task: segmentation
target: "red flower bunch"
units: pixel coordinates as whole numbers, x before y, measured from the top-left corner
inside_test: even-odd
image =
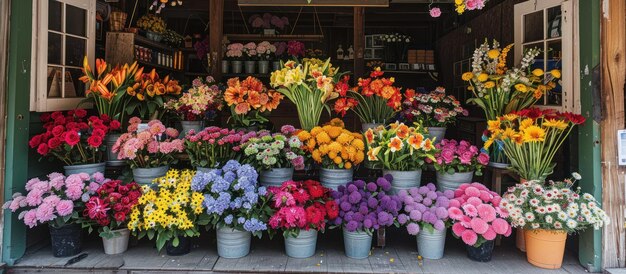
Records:
[[[125,224],[128,220],[132,207],[136,205],[142,193],[139,185],[135,183],[124,184],[119,180],[112,180],[104,183],[92,197],[86,202],[83,216],[88,220],[89,230],[91,233],[92,225],[96,225],[100,226],[101,233],[120,228],[124,228]]]
[[[42,114],[40,118],[44,125],[45,132],[34,136],[29,141],[29,146],[36,149],[39,154],[44,157],[53,157],[62,161],[67,165],[94,163],[101,162],[104,146],[104,140],[105,136],[109,131],[118,130],[121,125],[119,121],[110,119],[108,115],[93,116],[87,117],[87,112],[82,109],[77,109],[65,112],[54,112],[50,114]]]
[[[285,236],[289,235],[294,237],[299,234],[300,229],[308,230],[313,229],[320,231],[325,229],[327,221],[333,220],[338,217],[339,211],[337,204],[330,195],[331,190],[321,185],[319,181],[307,180],[305,181],[286,181],[279,187],[268,187],[268,193],[272,200],[271,206],[275,210],[274,214],[270,217],[269,224],[272,229],[282,229]]]
[[[536,107],[531,107],[533,108],[528,108],[520,110],[516,112],[511,113],[521,117],[530,118],[534,120],[541,118],[549,120],[561,120],[568,121],[575,125],[579,125],[584,123],[586,119],[584,116],[570,112],[559,112],[553,109],[546,109],[542,110]]]

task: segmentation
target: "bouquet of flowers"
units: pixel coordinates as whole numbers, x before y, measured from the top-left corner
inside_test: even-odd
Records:
[[[506,68],[507,56],[513,45],[500,49],[500,45],[496,40],[491,47],[486,40],[481,46],[474,51],[471,72],[467,72],[462,75],[462,79],[470,84],[468,88],[472,93],[474,98],[467,99],[469,103],[473,103],[484,110],[487,120],[493,120],[497,117],[515,111],[530,107],[536,103],[546,92],[557,86],[555,80],[561,77],[561,71],[553,70],[549,73],[545,73],[540,69],[530,70],[530,66],[534,63],[535,57],[540,54],[540,50],[536,48],[526,50],[520,66],[515,68]]]
[[[439,152],[435,153],[435,158],[434,165],[437,172],[451,174],[459,172],[470,172],[474,171],[479,176],[483,175],[481,169],[489,163],[489,155],[481,151],[475,146],[464,140],[459,141],[443,139],[441,142],[435,145]],[[426,162],[432,162],[432,159],[427,159]]]
[[[511,168],[524,179],[531,180],[543,180],[552,173],[555,165],[552,160],[557,151],[575,126],[584,123],[585,119],[582,115],[567,112],[561,113],[551,109],[541,110],[537,108],[528,108],[488,121],[488,129],[491,135],[485,143],[485,148],[489,148],[494,142],[503,147],[504,152],[511,162]]]
[[[336,68],[332,67],[329,59],[322,63],[315,58],[301,64],[291,61],[284,63],[282,69],[272,72],[270,79],[271,86],[283,94],[296,105],[301,126],[304,130],[310,130],[318,124],[323,109],[325,108],[330,111],[326,103],[339,95],[335,90],[335,85],[341,77]]]
[[[458,14],[462,14],[467,10],[471,10],[469,11],[476,10],[481,10],[485,5],[488,0],[458,0],[460,1],[455,1],[455,10],[456,10]]]
[[[135,82],[132,86],[127,89],[127,94],[132,97],[130,101],[126,106],[126,113],[132,115],[136,110],[140,117],[145,120],[150,120],[159,118],[160,116],[159,110],[163,108],[164,102],[169,101],[170,98],[175,97],[181,94],[182,88],[178,83],[178,81],[170,79],[169,75],[162,79],[160,78],[155,69],[154,69],[149,73],[144,73],[139,80]]]
[[[268,113],[277,108],[284,96],[278,92],[266,88],[260,80],[249,75],[245,80],[241,81],[236,77],[228,80],[228,86],[224,94],[225,103],[230,107],[231,113],[231,117],[235,120],[236,124],[246,127],[259,123],[260,124],[270,121],[262,115]]]
[[[153,120],[148,123],[146,129],[140,129],[139,125],[141,121],[138,117],[132,117],[129,121],[128,131],[120,136],[112,148],[113,152],[118,153],[118,160],[125,160],[130,164],[131,168],[148,168],[165,166],[176,162],[178,160],[174,157],[174,153],[181,153],[184,149],[184,143],[182,139],[177,139],[179,132],[175,129],[171,128],[167,128],[158,120]]]
[[[430,231],[436,230],[439,231],[444,231],[449,223],[448,209],[450,205],[450,200],[454,198],[454,192],[450,190],[446,190],[445,192],[437,191],[434,184],[430,183],[425,186],[411,188],[408,190],[400,190],[398,196],[402,203],[403,210],[398,216],[398,222],[405,227],[410,235],[417,235],[422,230],[426,229]]]
[[[256,60],[257,56],[257,52],[256,50],[257,46],[256,43],[252,42],[250,42],[248,43],[243,45],[243,53],[247,60]]]
[[[147,31],[151,31],[157,33],[161,33],[165,32],[166,28],[166,24],[162,17],[149,13],[148,13],[139,18],[139,19],[136,24],[140,28]]]
[[[527,229],[561,230],[572,233],[591,227],[597,230],[611,221],[592,195],[586,193],[580,194],[580,186],[575,190],[571,190],[574,183],[582,177],[577,173],[573,173],[573,178],[563,180],[558,182],[550,181],[546,184],[535,180],[522,182],[508,189],[500,204],[501,208],[509,212],[508,218],[512,226]]]
[[[403,121],[407,123],[412,123],[419,122],[425,127],[445,127],[456,122],[456,116],[468,116],[468,111],[462,107],[459,101],[453,95],[445,95],[445,88],[439,87],[434,91],[427,94],[415,93],[415,90],[408,90],[405,94],[405,99],[402,103],[402,110],[400,114]]]
[[[265,170],[270,170],[274,168],[280,168],[293,167],[297,170],[304,170],[304,152],[301,148],[302,144],[295,132],[295,127],[288,125],[281,127],[281,133],[270,134],[269,131],[260,131],[257,137],[250,138],[247,142],[241,145],[243,151],[245,156],[242,162],[250,164],[260,171]]]
[[[331,169],[349,169],[361,163],[364,159],[364,144],[362,134],[346,130],[342,121],[336,118],[327,125],[320,127],[314,127],[310,132],[305,130],[301,131],[297,135],[301,142],[303,150],[309,153],[314,161],[324,168]]]
[[[194,176],[193,172],[188,170],[178,171],[180,170],[170,169],[165,176],[154,180],[157,188],[153,189],[147,186],[143,186],[143,194],[139,199],[139,201],[132,209],[128,223],[128,228],[140,239],[147,236],[150,240],[156,236],[156,245],[158,250],[162,249],[169,240],[175,248],[179,243],[179,237],[196,237],[200,235],[199,227],[207,225],[209,222],[208,215],[204,214],[204,206],[203,208],[204,197],[201,193],[191,190],[191,183]]]
[[[219,168],[229,160],[238,159],[241,149],[240,145],[243,139],[243,132],[231,129],[221,128],[212,126],[206,128],[199,132],[191,131],[185,136],[185,151],[189,156],[192,166],[207,168]]]
[[[264,42],[259,43],[256,48],[257,54],[260,60],[271,60],[275,57],[275,53],[277,49],[275,45],[272,44],[267,41],[262,41]]]
[[[131,210],[138,202],[142,194],[140,186],[136,183],[123,184],[121,180],[111,180],[102,184],[93,197],[92,195],[85,204],[85,210],[81,213],[85,219],[83,223],[83,228],[87,227],[89,232],[93,231],[93,226],[99,226],[99,236],[105,238],[110,238],[116,235],[115,230],[125,228],[130,217]]]
[[[339,215],[333,222],[334,225],[341,226],[349,232],[362,231],[372,235],[373,231],[382,228],[388,227],[395,224],[395,219],[402,207],[402,202],[397,196],[387,194],[391,189],[390,175],[378,178],[375,182],[367,182],[360,180],[348,183],[344,186],[339,186],[338,191],[331,194],[339,207]]]
[[[271,228],[277,230],[282,228],[284,236],[297,237],[300,231],[312,229],[324,232],[327,221],[331,221],[338,217],[339,213],[338,207],[335,201],[331,198],[330,194],[331,190],[322,186],[318,181],[310,180],[305,181],[289,181],[285,182],[279,187],[268,187],[268,195],[272,195],[270,204],[275,211],[268,221]]]
[[[38,154],[44,157],[49,157],[57,159],[61,161],[66,165],[78,165],[83,164],[98,163],[102,161],[102,157],[105,150],[104,138],[109,131],[118,130],[121,124],[116,120],[112,120],[105,114],[98,116],[94,116],[86,117],[87,113],[84,109],[77,109],[65,112],[54,112],[51,114],[42,114],[40,118],[44,125],[45,132],[34,136],[29,141],[29,146],[36,149]]]
[[[240,43],[232,43],[227,46],[227,50],[225,54],[227,60],[228,59],[235,60],[239,60],[241,59],[243,55],[244,45]]]
[[[192,81],[192,87],[179,98],[168,101],[164,106],[165,108],[174,112],[181,120],[188,121],[201,121],[204,119],[212,120],[222,108],[223,104],[223,96],[220,90],[212,76],[207,76],[205,80],[198,78]]]
[[[292,40],[287,42],[287,51],[288,55],[295,58],[302,57],[305,55],[305,47],[304,43],[298,41]]]
[[[431,139],[425,138],[422,128],[418,127],[410,127],[402,123],[396,122],[386,127],[380,126],[374,129],[368,129],[364,134],[368,150],[367,155],[369,161],[374,162],[375,165],[381,165],[385,170],[404,171],[412,171],[420,169],[424,164],[427,158],[432,161],[436,161],[434,155],[437,151]]]
[[[125,91],[137,81],[139,81],[143,73],[143,67],[139,67],[135,61],[132,65],[125,64],[121,67],[118,66],[114,67],[108,64],[102,59],[96,59],[96,74],[91,69],[88,62],[87,56],[85,56],[83,62],[83,66],[82,70],[84,75],[79,78],[83,83],[89,84],[89,88],[87,91],[87,98],[82,101],[79,105],[86,102],[92,102],[100,115],[105,114],[112,118],[121,121],[125,121],[124,116],[126,107],[130,98]]]
[[[454,199],[450,200],[448,212],[449,217],[453,223],[452,229],[454,237],[461,238],[466,245],[478,247],[487,241],[494,240],[498,234],[507,237],[511,234],[512,230],[510,225],[506,220],[509,214],[507,211],[500,208],[501,197],[496,193],[487,189],[485,186],[479,183],[473,183],[471,184],[462,184],[455,192]]]
[[[74,174],[67,177],[59,173],[55,172],[47,175],[47,180],[41,180],[37,178],[30,179],[25,185],[26,195],[18,192],[14,193],[11,200],[7,201],[3,206],[4,209],[9,209],[13,212],[20,211],[18,218],[24,222],[28,227],[32,228],[40,224],[48,223],[50,226],[59,228],[67,224],[79,223],[81,220],[81,213],[85,207],[84,203],[88,201],[90,196],[97,192],[101,185],[108,180],[104,178],[102,173],[97,172],[92,175],[85,173]]]
[[[222,227],[227,227],[243,231],[247,231],[259,237],[260,237],[263,231],[267,230],[267,221],[272,213],[272,210],[269,205],[269,197],[266,197],[267,192],[265,187],[257,187],[257,183],[258,175],[252,166],[246,164],[242,165],[238,162],[234,160],[230,160],[225,164],[223,168],[213,170],[207,173],[202,172],[198,172],[192,180],[192,190],[205,196],[203,204],[206,209],[206,213],[209,218],[211,227],[218,229]]]
[[[352,110],[358,116],[362,123],[383,123],[388,122],[401,107],[401,97],[400,88],[394,86],[394,78],[386,78],[382,77],[384,74],[378,66],[370,74],[370,78],[358,79],[358,87],[350,88],[348,84],[349,78],[345,77],[336,85],[336,89],[340,97],[334,102],[334,111],[343,117],[348,110]]]

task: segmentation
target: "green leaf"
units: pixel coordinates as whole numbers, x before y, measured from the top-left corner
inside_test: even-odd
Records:
[[[178,237],[174,237],[172,241],[172,246],[177,247],[178,247],[179,243],[179,239]]]

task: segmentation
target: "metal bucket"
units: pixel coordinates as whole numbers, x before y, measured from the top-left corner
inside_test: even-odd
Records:
[[[242,231],[227,227],[223,227],[216,230],[217,242],[218,256],[225,258],[240,258],[245,256],[250,253],[251,239],[252,233],[247,231]]]
[[[114,237],[108,238],[102,237],[103,245],[104,249],[104,253],[109,255],[120,254],[126,251],[128,247],[129,238],[130,232],[126,227],[122,229],[112,230],[111,232],[115,233]]]
[[[64,172],[65,176],[68,176],[73,174],[86,173],[90,175],[95,174],[93,173],[99,172],[103,174],[105,173],[106,165],[105,161],[101,163],[76,165],[64,166]]]
[[[286,253],[289,257],[298,258],[306,258],[310,257],[314,255],[316,250],[317,230],[313,229],[307,230],[301,229],[299,235],[296,237],[285,237],[285,245]]]
[[[472,171],[470,172],[457,172],[452,174],[437,172],[436,177],[438,185],[438,189],[441,191],[450,190],[455,191],[461,184],[468,183],[472,183],[473,176],[474,172]]]
[[[179,138],[184,138],[189,131],[193,129],[195,133],[197,133],[203,129],[203,122],[201,121],[181,121],[182,131],[180,134]]]
[[[279,61],[273,61],[272,64],[272,69],[273,71],[280,70],[281,68],[281,62]]]
[[[259,74],[268,74],[269,72],[269,68],[270,62],[266,60],[260,60],[262,61],[258,61],[258,70]]]
[[[294,170],[293,168],[272,168],[274,169],[262,171],[260,174],[259,179],[260,184],[264,186],[281,186],[283,182],[287,181],[292,180],[293,176]]]
[[[440,259],[443,257],[445,245],[446,235],[446,229],[439,231],[433,228],[432,231],[429,229],[421,229],[416,238],[417,240],[417,244],[418,254],[427,259]]]
[[[353,180],[353,169],[331,169],[321,168],[319,176],[321,184],[326,187],[332,189],[337,190],[338,186],[343,185]]]
[[[446,128],[444,127],[427,127],[428,133],[428,137],[434,140],[435,145],[445,138]]]
[[[208,173],[214,170],[217,170],[213,168],[201,167],[196,167],[196,170],[197,172]]]
[[[222,74],[228,74],[229,72],[229,70],[230,64],[228,60],[222,60],[221,65]]]
[[[245,65],[244,69],[246,74],[254,74],[255,72],[256,65],[256,61],[245,61],[244,64]]]
[[[362,123],[362,131],[365,132],[369,129],[373,129],[379,126],[383,125],[383,123]]]
[[[136,168],[132,169],[133,176],[135,182],[141,185],[151,185],[154,179],[165,176],[168,170],[169,170],[169,166],[159,166],[161,167],[147,168]]]
[[[121,166],[125,164],[124,160],[119,160],[118,157],[118,153],[113,153],[112,148],[121,135],[120,133],[108,133],[105,138],[107,150],[107,158],[106,165],[111,166]]]
[[[363,259],[368,258],[371,247],[373,237],[366,232],[360,231],[351,232],[344,228],[343,229],[343,235],[345,254],[347,257],[355,259]]]
[[[243,62],[238,60],[233,60],[235,61],[231,61],[231,65],[232,73],[235,74],[241,74],[242,72],[243,66]]]
[[[410,171],[401,171],[387,170],[383,170],[383,175],[391,174],[393,178],[391,182],[392,189],[391,191],[393,195],[404,189],[407,190],[410,188],[420,186],[422,172],[421,168],[420,170]]]

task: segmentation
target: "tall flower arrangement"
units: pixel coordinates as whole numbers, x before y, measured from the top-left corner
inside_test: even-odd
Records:
[[[252,125],[265,123],[270,121],[262,115],[266,114],[277,108],[284,96],[278,92],[266,88],[260,80],[249,75],[245,80],[241,81],[236,77],[228,80],[228,86],[224,94],[225,103],[230,107],[232,117],[237,125],[248,127]]]
[[[244,132],[212,126],[206,128],[199,132],[191,131],[185,136],[185,151],[189,156],[192,166],[207,168],[220,168],[229,160],[238,159],[240,154],[241,149],[240,145],[243,140]]]
[[[393,77],[389,78],[382,77],[384,73],[378,66],[370,74],[370,78],[358,79],[358,87],[350,88],[348,84],[349,78],[345,77],[336,85],[336,89],[340,97],[334,102],[334,111],[343,117],[348,110],[352,110],[358,116],[362,123],[386,123],[393,117],[396,111],[400,110],[402,97],[399,87],[394,86],[395,81]]]
[[[567,112],[560,113],[550,109],[542,110],[535,108],[529,108],[502,116],[488,122],[488,129],[491,135],[485,144],[487,148],[495,142],[502,146],[505,154],[510,160],[512,169],[524,179],[531,180],[543,180],[552,173],[555,165],[552,160],[555,154],[571,132],[574,126],[582,124],[586,120],[583,116]]]
[[[133,182],[128,184],[124,184],[119,180],[111,180],[102,184],[98,190],[85,204],[85,209],[82,213],[85,221],[82,228],[87,227],[90,233],[94,226],[98,227],[99,235],[104,238],[110,238],[116,235],[115,230],[127,227],[127,223],[129,219],[132,208],[137,204],[142,193],[141,188],[138,184]]]
[[[336,68],[332,67],[329,57],[325,62],[321,63],[310,60],[301,64],[291,61],[284,63],[282,69],[272,72],[270,79],[271,86],[283,94],[296,105],[301,127],[306,130],[310,130],[318,124],[323,109],[325,108],[330,111],[327,102],[337,97],[338,93],[335,90],[335,85],[341,77]]]
[[[132,97],[130,101],[126,106],[126,110],[127,114],[131,115],[136,112],[142,120],[150,120],[158,118],[164,113],[159,112],[170,98],[180,96],[182,89],[177,80],[171,79],[169,75],[161,79],[154,68],[150,73],[144,73],[132,86],[127,89],[127,94]]]
[[[446,127],[447,125],[454,124],[458,116],[468,116],[468,111],[462,107],[460,102],[454,96],[445,94],[445,89],[439,86],[435,91],[426,94],[416,93],[415,90],[410,89],[406,91],[404,100],[402,103],[402,111],[399,113],[403,121],[410,124],[418,122],[425,127]]]
[[[481,151],[475,146],[464,140],[458,141],[445,139],[434,146],[439,150],[435,155],[435,159],[434,164],[435,168],[438,172],[452,174],[456,172],[469,172],[474,171],[479,176],[483,175],[481,169],[489,163],[489,156],[485,153]],[[426,162],[431,162],[431,160],[427,158]]]
[[[51,114],[42,114],[40,118],[44,125],[45,132],[34,136],[29,141],[29,146],[36,149],[38,154],[44,157],[51,157],[60,160],[66,165],[76,165],[83,164],[98,163],[102,161],[102,156],[105,150],[104,141],[105,135],[112,130],[116,130],[120,128],[120,123],[116,120],[112,120],[105,114],[98,116],[94,116],[86,117],[87,112],[81,109],[64,112],[54,112]]]
[[[411,188],[408,190],[400,190],[398,196],[402,203],[402,210],[398,217],[398,221],[401,225],[406,226],[407,232],[411,235],[416,235],[422,230],[426,229],[431,231],[435,230],[440,231],[444,231],[449,224],[449,220],[448,209],[450,205],[450,200],[454,198],[454,192],[450,190],[446,190],[445,192],[437,191],[434,184],[430,183],[425,186]]]
[[[128,131],[120,136],[112,148],[113,152],[118,153],[118,160],[125,160],[130,164],[131,168],[150,168],[164,166],[168,165],[177,161],[174,154],[184,151],[184,143],[182,139],[177,139],[179,132],[175,129],[171,128],[167,128],[158,120],[153,120],[148,123],[145,129],[139,127],[141,120],[136,117],[132,117],[129,121]]]
[[[364,144],[362,134],[346,130],[342,121],[338,119],[333,119],[330,124],[320,127],[314,127],[310,132],[304,130],[299,132],[297,136],[302,143],[302,147],[306,152],[310,153],[312,159],[323,168],[330,169],[349,169],[361,163],[364,159]]]
[[[368,160],[382,166],[385,170],[404,171],[412,171],[420,169],[424,164],[426,159],[435,160],[434,155],[436,149],[431,139],[425,138],[422,128],[418,127],[410,127],[402,123],[396,122],[387,127],[381,126],[374,129],[368,129],[364,134],[367,146],[367,154]]]
[[[162,249],[169,240],[173,246],[178,246],[180,241],[179,237],[196,237],[200,235],[199,227],[207,225],[209,221],[203,207],[204,197],[201,193],[191,190],[191,184],[194,174],[192,171],[170,169],[165,176],[155,180],[156,190],[147,186],[143,186],[143,193],[138,202],[132,209],[128,226],[131,231],[140,238],[147,237],[152,240],[156,235],[156,246],[158,250]]]
[[[208,76],[204,79],[198,78],[192,81],[192,87],[182,94],[181,98],[173,99],[165,103],[164,107],[169,110],[174,112],[179,119],[186,121],[201,121],[205,119],[210,120],[214,119],[223,106],[223,95],[212,76]]]
[[[242,162],[250,164],[260,171],[267,170],[274,168],[285,168],[292,167],[298,170],[304,169],[304,152],[302,149],[302,143],[296,134],[294,126],[286,125],[281,128],[281,133],[270,134],[269,131],[259,131],[257,137],[250,138],[244,143],[241,146],[245,156]]]

